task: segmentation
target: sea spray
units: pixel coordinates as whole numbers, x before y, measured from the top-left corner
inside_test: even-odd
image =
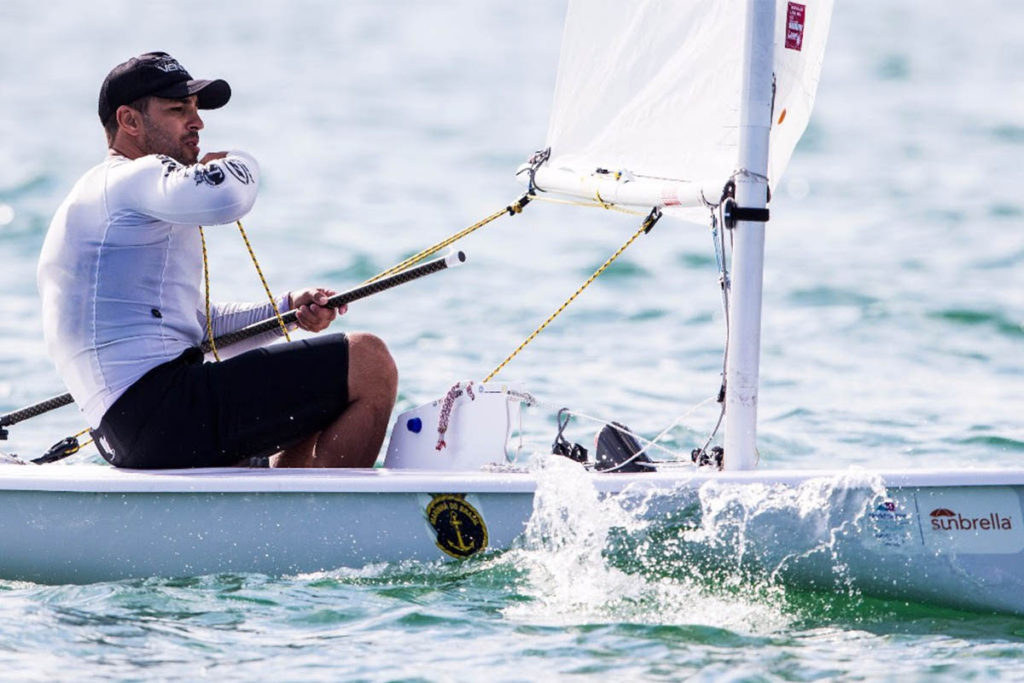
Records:
[[[864,526],[868,511],[888,495],[879,477],[852,470],[842,475],[810,479],[797,484],[742,484],[710,481],[699,488],[700,525],[682,532],[690,554],[704,558],[704,564],[727,585],[735,581],[772,586],[792,585],[795,581],[816,589],[856,596],[859,592],[849,573],[843,549],[851,543],[857,544],[865,532]],[[808,575],[833,577],[830,584],[799,581]]]
[[[687,567],[664,566],[653,560],[660,556],[650,543],[655,537],[667,546],[679,547],[678,533],[669,539],[658,532],[668,528],[679,529],[663,519],[652,519],[652,502],[646,495],[603,497],[583,474],[583,467],[566,459],[549,457],[532,461],[538,482],[534,511],[520,546],[504,555],[500,561],[510,561],[526,574],[520,590],[529,600],[506,608],[503,612],[510,619],[563,625],[618,622],[704,626],[748,633],[769,633],[785,627],[787,618],[773,601],[726,594],[705,583]]]
[[[636,599],[638,586],[624,573],[608,565],[603,556],[611,529],[618,527],[632,528],[645,524],[621,509],[614,500],[602,499],[588,480],[581,465],[559,456],[533,459],[531,465],[537,476],[537,487],[533,512],[524,535],[522,549],[514,551],[516,563],[528,570],[529,580],[523,591],[534,600],[527,609],[544,613],[557,620],[559,615],[578,617],[586,613],[600,621],[617,601]]]
[[[889,496],[879,478],[857,470],[795,483],[735,482],[712,480],[700,485],[684,484],[672,490],[637,490],[613,497],[600,495],[576,463],[555,457],[534,460],[538,483],[534,512],[520,546],[502,558],[526,573],[522,592],[530,600],[504,610],[509,617],[573,623],[609,620],[649,623],[697,624],[759,634],[783,627],[809,603],[801,594],[806,588],[845,602],[860,600],[860,592],[848,568],[849,552],[858,552],[865,539],[875,538],[874,518],[869,514]]]

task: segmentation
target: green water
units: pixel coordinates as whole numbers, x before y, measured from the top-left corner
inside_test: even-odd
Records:
[[[2,585],[4,676],[59,680],[74,672],[113,678],[234,678],[438,680],[485,677],[506,680],[537,680],[585,674],[603,678],[773,680],[865,679],[944,676],[955,678],[1016,677],[1023,652],[1024,620],[1015,617],[985,616],[838,593],[809,593],[763,585],[726,585],[689,576],[685,567],[662,568],[673,576],[590,567],[588,577],[568,591],[566,578],[547,574],[560,560],[552,549],[532,548],[455,564],[376,567],[284,578],[248,574],[53,587]]]

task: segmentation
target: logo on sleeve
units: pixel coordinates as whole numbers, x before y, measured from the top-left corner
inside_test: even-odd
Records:
[[[224,164],[228,171],[234,177],[243,185],[247,185],[254,181],[252,173],[244,163],[235,159],[225,159]]]
[[[222,168],[218,165],[214,163],[209,163],[204,170],[200,166],[195,167],[195,181],[197,185],[205,183],[213,186],[217,186],[224,182],[226,177]]]
[[[178,170],[181,166],[173,159],[164,155],[157,155],[157,158],[164,167],[164,172],[163,177],[166,178],[172,173]]]

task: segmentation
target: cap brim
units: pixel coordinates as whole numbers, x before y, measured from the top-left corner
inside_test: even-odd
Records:
[[[222,107],[231,99],[231,89],[228,83],[222,79],[214,80],[194,80],[184,81],[168,88],[151,94],[155,96],[175,99],[197,95],[197,105],[199,109],[216,109]]]

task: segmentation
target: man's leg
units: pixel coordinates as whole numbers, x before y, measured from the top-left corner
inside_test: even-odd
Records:
[[[348,390],[349,404],[346,410],[322,431],[286,449],[272,459],[271,464],[275,467],[372,467],[381,448],[397,393],[397,368],[384,342],[374,335],[363,333],[348,334],[349,371],[348,376]]]

